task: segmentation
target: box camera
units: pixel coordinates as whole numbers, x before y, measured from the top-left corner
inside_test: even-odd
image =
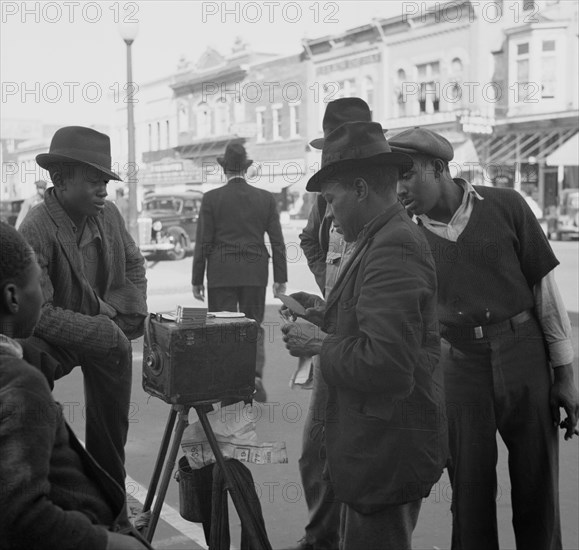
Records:
[[[246,318],[207,318],[205,325],[184,324],[165,319],[160,315],[150,314],[145,323],[145,331],[143,361],[143,387],[146,392],[172,404],[190,405],[200,403],[234,399],[239,400],[250,398],[254,390],[257,342],[259,335],[259,327],[256,321]]]

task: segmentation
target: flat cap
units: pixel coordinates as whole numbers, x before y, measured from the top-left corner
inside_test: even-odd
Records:
[[[422,154],[448,162],[452,160],[454,156],[454,151],[450,142],[442,136],[430,130],[424,128],[416,127],[401,132],[388,140],[390,146],[393,152],[401,152],[409,154]]]

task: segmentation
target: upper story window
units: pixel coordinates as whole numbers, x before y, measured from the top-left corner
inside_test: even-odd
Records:
[[[405,96],[405,92],[404,88],[407,82],[407,77],[406,73],[403,69],[399,69],[396,76],[397,82],[395,88],[395,110],[396,116],[403,117],[407,115],[406,109],[407,103],[407,99]]]
[[[230,120],[229,119],[229,106],[225,98],[222,97],[217,100],[215,110],[215,117],[216,115],[215,123],[216,129],[215,131],[216,135],[224,135],[229,133]]]
[[[299,103],[294,103],[289,106],[290,114],[290,137],[295,138],[300,136],[300,132],[299,109]]]
[[[149,123],[148,126],[148,151],[152,151],[153,149],[153,127],[151,123]]]
[[[272,106],[272,137],[275,141],[281,139],[282,133],[282,120],[281,105],[277,104]]]
[[[265,123],[265,107],[258,107],[256,110],[256,142],[263,142],[265,139],[266,130]]]
[[[177,122],[178,126],[178,132],[184,132],[188,131],[189,127],[189,121],[187,105],[185,104],[181,104],[178,109],[178,118]]]
[[[556,46],[555,40],[543,40],[542,43],[541,68],[541,99],[551,99],[555,98],[556,87],[557,83],[557,69]]]
[[[529,42],[517,44],[516,51],[517,52],[516,59],[516,76],[515,80],[518,88],[518,100],[524,102],[528,99],[531,92],[530,77],[530,58],[529,51],[530,53]]]
[[[197,109],[197,137],[201,137],[200,138],[209,136],[211,132],[211,112],[209,107],[206,102],[199,102]]]
[[[166,131],[166,147],[168,150],[171,146],[170,126],[170,121],[168,120],[165,121]]]
[[[419,88],[419,112],[429,114],[439,111],[440,105],[440,87],[439,83],[440,67],[440,63],[437,61],[417,65],[417,73]]]
[[[373,80],[370,76],[366,76],[363,82],[363,86],[364,88],[363,93],[365,100],[369,106],[371,111],[373,111],[374,103],[374,85]]]

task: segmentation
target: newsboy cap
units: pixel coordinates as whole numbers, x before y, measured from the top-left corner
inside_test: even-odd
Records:
[[[448,162],[452,160],[454,156],[454,151],[450,142],[442,136],[430,130],[420,127],[416,127],[411,129],[403,131],[389,139],[388,141],[393,151],[411,154],[422,154]]]

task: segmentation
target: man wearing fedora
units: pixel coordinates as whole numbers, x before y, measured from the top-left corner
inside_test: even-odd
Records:
[[[318,323],[327,335],[318,346],[322,374],[329,388],[325,428],[327,466],[336,497],[342,504],[340,527],[340,549],[345,550],[379,548],[397,550],[409,549],[422,501],[439,478],[446,460],[446,426],[444,420],[444,399],[440,370],[438,366],[439,342],[436,311],[436,274],[432,258],[418,252],[428,243],[396,199],[396,182],[400,173],[411,167],[411,159],[405,154],[391,152],[380,124],[371,122],[346,122],[326,136],[322,151],[322,169],[309,180],[306,189],[321,193],[329,206],[329,215],[342,232],[345,240],[356,243],[325,303],[318,297],[301,293],[295,295],[306,309],[305,318]]]
[[[400,132],[389,140],[393,150],[411,155],[414,164],[398,181],[398,195],[408,211],[414,215],[430,246],[423,252],[434,258],[439,281],[438,310],[442,338],[441,365],[444,370],[451,458],[448,469],[453,491],[452,511],[453,519],[452,548],[456,550],[495,550],[499,548],[496,514],[497,483],[496,472],[497,451],[496,436],[498,430],[509,452],[509,471],[512,488],[513,524],[517,548],[521,550],[556,550],[562,548],[558,496],[558,424],[565,430],[565,440],[576,434],[579,403],[573,380],[571,332],[570,323],[553,277],[553,270],[559,263],[535,217],[523,198],[515,190],[472,185],[463,179],[450,177],[449,164],[453,157],[453,147],[443,136],[421,127]],[[568,417],[561,422],[559,407],[565,408]]]
[[[264,233],[268,234],[272,251],[274,284],[273,294],[284,293],[287,280],[287,266],[284,240],[275,200],[270,192],[251,186],[244,178],[253,161],[247,158],[246,150],[241,144],[229,143],[223,157],[217,158],[227,180],[226,185],[206,193],[203,198],[198,223],[192,273],[193,294],[197,300],[205,299],[204,276],[207,269],[208,307],[210,311],[240,311],[260,325],[260,335],[257,346],[255,392],[254,399],[264,402],[267,398],[262,381],[264,362],[264,331],[261,326],[264,317],[266,288],[268,279],[269,254],[264,241]]]
[[[30,212],[19,230],[35,251],[42,273],[41,281],[44,300],[41,316],[32,337],[23,342],[25,359],[43,371],[51,387],[55,380],[69,373],[75,366],[80,365],[83,371],[86,408],[86,448],[114,480],[124,488],[124,447],[127,439],[132,366],[131,341],[143,334],[143,322],[147,312],[144,259],[125,227],[124,221],[114,204],[106,200],[108,180],[121,180],[111,169],[110,141],[108,136],[89,128],[73,126],[59,129],[53,137],[48,153],[36,156],[37,164],[48,170],[54,186],[46,191],[43,203]]]
[[[299,470],[309,514],[304,536],[298,548],[302,550],[333,550],[338,548],[340,504],[335,498],[331,482],[322,476],[325,463],[324,426],[328,388],[321,374],[318,354],[312,357],[312,393],[304,424]],[[307,223],[299,237],[301,247],[322,294],[327,297],[346,258],[353,249],[354,243],[345,243],[341,233],[332,224],[332,220],[325,199],[319,193],[309,215]],[[327,104],[322,124],[324,137],[312,140],[309,145],[316,149],[322,149],[326,137],[342,123],[358,121],[371,122],[371,112],[367,103],[358,97],[336,99]],[[297,356],[311,356],[311,338],[296,338],[304,330],[301,324],[288,324],[284,329],[286,343],[291,354]]]

